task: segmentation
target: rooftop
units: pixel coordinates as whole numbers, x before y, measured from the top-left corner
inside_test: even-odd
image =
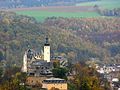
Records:
[[[65,79],[57,78],[51,77],[53,78],[45,79],[48,80],[63,80]]]
[[[52,78],[54,77],[50,78],[42,81],[44,82],[42,83],[66,83],[66,80],[58,78]]]

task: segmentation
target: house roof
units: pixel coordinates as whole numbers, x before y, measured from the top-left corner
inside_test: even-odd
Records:
[[[47,84],[54,83],[66,83],[66,80],[59,78],[55,78],[53,77],[45,80],[43,80],[43,83],[49,83]]]

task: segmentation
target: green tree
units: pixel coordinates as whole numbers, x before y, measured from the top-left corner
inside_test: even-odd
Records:
[[[4,59],[4,56],[1,50],[0,52],[0,61]]]
[[[106,90],[110,90],[110,84],[107,79],[104,79],[104,89]]]
[[[89,82],[83,81],[81,84],[80,90],[91,90],[91,88],[89,84],[87,83]]]
[[[0,70],[0,79],[3,73],[3,69],[1,67]]]
[[[77,90],[76,85],[72,83],[68,83],[68,90]]]
[[[57,67],[59,68],[55,68],[52,70],[54,77],[58,78],[62,78],[67,79],[66,73],[69,71],[65,68]]]

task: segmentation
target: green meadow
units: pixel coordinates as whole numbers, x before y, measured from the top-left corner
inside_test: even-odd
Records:
[[[42,11],[37,10],[33,11],[35,10],[32,10],[28,11],[16,11],[17,14],[30,16],[35,18],[36,20],[40,21],[44,21],[45,18],[50,17],[54,17],[52,16],[59,17],[72,18],[85,18],[92,17],[96,17],[100,16],[98,13],[94,12],[78,12],[74,13],[70,12],[56,12]]]
[[[76,6],[92,6],[97,5],[101,7],[102,8],[107,9],[120,8],[120,0],[98,0],[100,1],[88,2],[76,4]]]
[[[98,13],[93,11],[93,12],[86,11],[84,12],[81,11],[73,13],[74,12],[60,12],[48,11],[50,10],[46,11],[40,10],[42,11],[38,10],[21,10],[19,11],[14,11],[18,14],[21,15],[25,15],[33,17],[38,21],[43,21],[46,19],[44,18],[50,17],[54,17],[52,16],[58,17],[73,18],[84,18],[99,17],[100,15]],[[93,6],[97,5],[102,8],[105,9],[107,9],[120,8],[120,0],[100,0],[92,2],[79,3],[75,5],[78,6]]]

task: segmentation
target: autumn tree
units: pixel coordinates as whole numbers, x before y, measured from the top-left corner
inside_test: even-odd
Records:
[[[95,70],[91,68],[84,65],[81,65],[80,63],[76,63],[78,64],[75,64],[73,71],[75,72],[74,78],[72,82],[74,85],[75,83],[75,85],[77,89],[78,90],[103,90],[100,85],[100,80],[98,76],[97,72],[93,71]]]

